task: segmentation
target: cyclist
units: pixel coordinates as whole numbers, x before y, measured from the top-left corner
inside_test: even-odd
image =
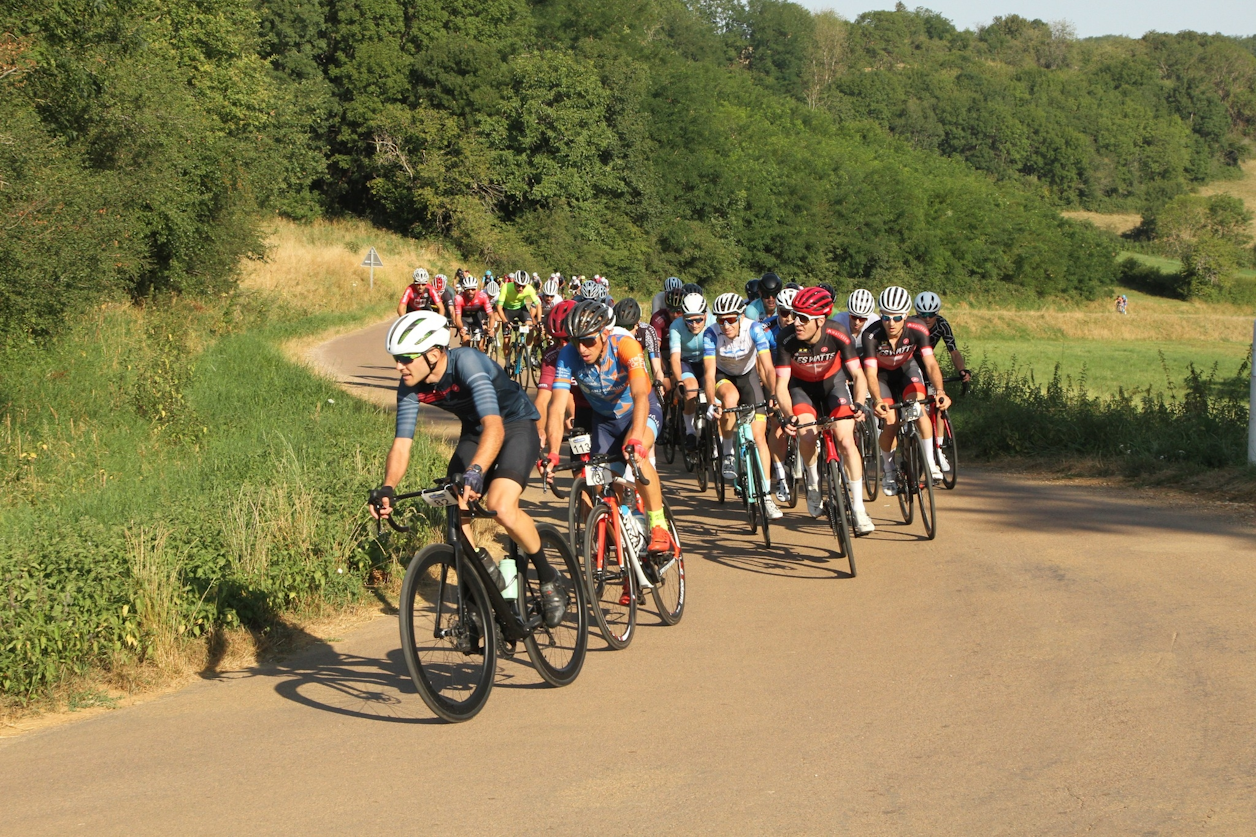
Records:
[[[798,289],[794,287],[786,286],[779,292],[777,300],[777,313],[763,322],[774,357],[783,332],[788,335],[793,329],[793,318],[792,303]],[[776,485],[776,497],[779,502],[788,503],[790,492],[786,482],[786,474],[784,464],[787,445],[784,428],[773,418],[770,422],[772,432],[768,439],[769,449],[773,459],[773,474]]]
[[[512,275],[513,281],[507,283],[498,301],[496,309],[499,318],[504,326],[503,357],[509,357],[514,329],[523,322],[533,325],[539,320],[541,304],[540,298],[529,274],[525,271],[518,271]],[[530,346],[535,339],[534,334],[527,340]]]
[[[862,413],[855,413],[854,406],[867,399],[867,383],[861,370],[854,340],[845,328],[829,318],[833,304],[833,296],[821,288],[807,288],[797,292],[792,301],[793,332],[783,332],[776,351],[777,398],[783,412],[794,417],[785,432],[799,435],[799,454],[803,458],[808,514],[818,518],[824,510],[819,487],[818,434],[814,426],[820,412],[831,418],[853,417],[861,421]],[[854,439],[854,422],[841,421],[831,427],[852,487],[851,502],[856,531],[860,535],[871,533],[875,528],[866,511],[861,486],[863,478],[862,459]],[[848,384],[854,382],[853,401]]]
[[[663,289],[659,292],[654,294],[651,301],[651,318],[655,314],[667,307],[667,301],[669,294],[679,292],[684,285],[678,277],[672,276],[666,278],[663,284]]]
[[[927,291],[917,295],[915,299],[916,315],[921,318],[929,329],[930,341],[935,350],[939,342],[943,342],[957,372],[966,383],[971,379],[971,372],[967,369],[962,355],[959,351],[949,322],[940,314],[941,302],[940,298],[936,293]]]
[[[455,298],[456,293],[455,288],[451,288],[447,278],[444,274],[438,274],[431,279],[434,288],[441,301],[444,316],[451,322],[454,314]]]
[[[553,341],[553,345],[543,354],[537,385],[538,392],[534,403],[541,415],[538,425],[542,448],[546,446],[546,425],[548,421],[548,409],[552,395],[552,385],[555,377],[558,354],[568,341],[568,333],[566,329],[566,318],[576,303],[569,301],[564,301],[555,305],[546,319],[546,327]],[[591,411],[582,391],[577,388],[572,393],[572,399],[568,413],[574,419],[570,426],[588,429],[592,423]]]
[[[660,343],[660,352],[666,367],[670,354],[670,326],[672,322],[679,314],[682,300],[684,295],[683,286],[667,292],[663,307],[653,312],[650,318],[650,324],[658,335]],[[670,369],[665,367],[665,371],[670,377]]]
[[[650,385],[640,344],[630,335],[611,332],[612,313],[600,302],[588,300],[579,303],[569,312],[566,322],[570,343],[559,353],[546,433],[550,444],[547,471],[558,462],[557,448],[562,435],[562,418],[574,383],[584,392],[592,408],[592,452],[596,454],[612,453],[633,458],[648,484],[638,486],[650,528],[649,552],[669,552],[674,546],[665,518],[659,475],[650,461],[654,441],[662,422],[661,408]]]
[[[732,409],[741,404],[754,405],[764,401],[765,389],[769,395],[775,390],[775,376],[769,344],[762,324],[745,316],[747,302],[734,292],[718,296],[712,307],[716,322],[703,333],[703,343],[705,372],[704,389],[709,403],[708,418],[714,421],[726,409]],[[752,432],[759,454],[761,474],[747,475],[747,479],[758,476],[764,493],[769,494],[768,464],[770,460],[766,437],[766,414],[761,407],[752,419]],[[730,413],[720,419],[723,456],[722,468],[726,479],[736,478],[736,416]],[[765,496],[765,505],[769,519],[779,519],[782,515],[771,496]]]
[[[694,420],[698,391],[703,388],[706,377],[703,336],[707,328],[715,324],[714,317],[710,314],[705,298],[699,292],[688,292],[683,297],[679,316],[673,319],[669,327],[669,365],[672,377],[685,392],[684,419],[686,431],[685,449],[688,453],[697,449]]]
[[[397,309],[399,318],[408,312],[423,310],[433,310],[443,315],[445,314],[440,294],[430,284],[428,271],[424,268],[418,268],[413,271],[411,284],[404,291]]]
[[[939,409],[946,410],[951,403],[943,388],[941,371],[934,356],[928,328],[918,319],[907,316],[913,300],[903,287],[891,286],[883,290],[878,300],[881,318],[864,329],[861,338],[863,345],[863,363],[869,389],[878,397],[873,402],[877,414],[885,423],[879,440],[884,464],[883,491],[892,497],[896,492],[896,467],[892,456],[896,436],[897,414],[886,405],[902,400],[922,400],[926,398],[925,375],[933,386]],[[932,424],[925,412],[917,422],[925,446],[931,477],[936,481],[943,477],[935,461]]]
[[[648,358],[648,371],[654,383],[665,391],[669,389],[663,372],[660,351],[660,341],[657,331],[650,323],[641,322],[641,309],[639,304],[634,298],[626,298],[617,302],[613,307],[616,327],[625,331],[636,339],[640,343]]]
[[[477,348],[483,351],[491,334],[490,328],[492,321],[492,306],[486,293],[479,290],[479,281],[474,275],[468,274],[463,277],[460,288],[461,292],[455,299],[455,323],[464,345],[470,340],[472,332],[478,329],[480,333],[480,339]]]
[[[450,333],[445,318],[433,311],[416,311],[396,320],[386,336],[386,350],[393,356],[401,379],[397,391],[396,433],[386,461],[384,483],[370,493],[369,500],[374,517],[389,517],[394,494],[408,467],[420,403],[433,405],[461,418],[462,430],[447,468],[447,478],[456,479],[461,490],[460,506],[483,497],[485,507],[496,513],[496,520],[527,555],[540,580],[545,622],[550,628],[560,624],[566,612],[566,593],[555,569],[549,563],[533,519],[519,508],[519,500],[527,484],[528,475],[539,454],[539,441],[535,429],[536,411],[521,388],[481,352],[469,347],[449,349]],[[500,588],[506,584],[496,575]]]
[[[857,288],[848,297],[846,311],[836,314],[832,318],[847,329],[848,333],[854,337],[858,348],[860,335],[874,313],[876,302],[871,292],[865,289]]]
[[[758,282],[757,291],[757,298],[747,304],[746,316],[754,320],[763,321],[775,315],[778,303],[778,296],[783,286],[780,277],[772,271],[763,275]]]

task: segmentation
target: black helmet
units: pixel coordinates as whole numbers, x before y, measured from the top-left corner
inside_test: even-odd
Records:
[[[704,294],[704,291],[701,285],[694,283],[686,283],[682,288],[683,295],[687,296],[692,293],[696,293],[700,295]]]
[[[612,323],[612,316],[609,308],[603,302],[592,300],[582,300],[576,304],[567,317],[567,328],[571,340],[577,340],[598,334]]]
[[[617,302],[613,309],[616,326],[631,330],[639,324],[641,316],[641,309],[639,304],[634,298],[624,298]]]
[[[802,285],[796,282],[790,282],[785,284],[784,287],[796,290],[800,290],[804,287]]]
[[[836,290],[833,285],[826,283],[822,283],[817,286],[827,291],[831,297],[836,298],[837,294]]]
[[[745,296],[748,301],[753,301],[757,299],[759,294],[758,293],[760,280],[756,279],[752,279],[745,284]]]
[[[775,297],[780,291],[782,287],[782,281],[778,275],[773,272],[767,272],[759,279],[758,290],[760,297]]]

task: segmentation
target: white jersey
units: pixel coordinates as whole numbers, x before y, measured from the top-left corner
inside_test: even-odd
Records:
[[[876,317],[869,317],[857,334],[852,328],[849,312],[840,312],[831,316],[831,319],[841,324],[853,337],[857,346],[861,343],[860,339],[863,332],[872,324],[878,321]]]
[[[655,293],[652,298],[650,316],[665,308],[666,304],[666,293],[662,291]]]

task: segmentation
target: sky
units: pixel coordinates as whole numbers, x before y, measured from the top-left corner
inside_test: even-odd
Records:
[[[1256,0],[1140,0],[1108,0],[1102,3],[1091,0],[902,0],[910,9],[922,5],[941,14],[963,30],[988,23],[997,15],[1018,14],[1029,19],[1038,18],[1049,22],[1063,19],[1072,22],[1080,38],[1111,34],[1139,37],[1147,31],[1177,32],[1185,29],[1244,36],[1256,34]],[[848,19],[853,19],[863,12],[876,9],[894,9],[895,0],[796,0],[814,11],[831,9]]]

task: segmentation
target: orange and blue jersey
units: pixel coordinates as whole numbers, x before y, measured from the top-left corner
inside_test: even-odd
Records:
[[[620,417],[630,412],[633,407],[631,384],[634,379],[639,379],[649,386],[645,355],[640,343],[626,332],[611,332],[606,334],[607,346],[599,363],[589,364],[582,360],[574,343],[567,345],[558,353],[552,390],[571,390],[573,380],[585,395],[593,411],[605,417]]]

